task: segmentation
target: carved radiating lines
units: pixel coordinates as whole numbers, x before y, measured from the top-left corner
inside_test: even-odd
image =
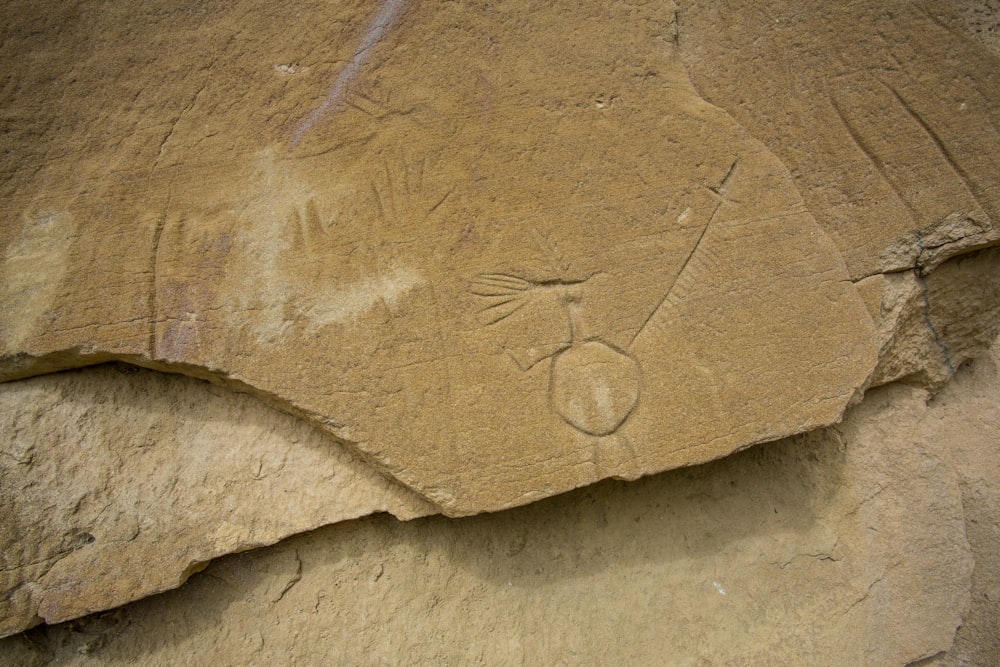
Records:
[[[641,367],[630,350],[638,335],[654,321],[662,321],[663,312],[685,298],[695,274],[713,273],[721,262],[716,253],[703,245],[716,218],[727,204],[740,202],[732,196],[731,186],[739,170],[739,160],[733,160],[717,185],[705,184],[715,202],[705,223],[676,273],[626,348],[622,349],[583,330],[581,313],[584,306],[584,284],[598,273],[581,280],[568,280],[562,277],[543,280],[531,280],[515,274],[494,272],[477,275],[469,281],[469,291],[486,302],[478,312],[484,327],[499,324],[538,300],[536,307],[551,307],[554,300],[566,314],[569,336],[559,344],[540,347],[548,353],[526,365],[520,363],[515,355],[510,355],[521,370],[527,372],[542,360],[551,359],[548,388],[551,408],[568,424],[586,434],[602,437],[614,434],[626,421],[638,405],[641,385]],[[571,263],[560,251],[555,241],[535,230],[535,240],[556,276],[571,276]],[[544,294],[549,297],[543,303],[538,299]]]
[[[530,301],[534,284],[526,280],[508,274],[492,273],[478,276],[470,282],[470,290],[473,294],[488,299],[488,303],[480,312],[483,316],[485,324],[492,325],[512,315],[523,307]]]
[[[555,298],[566,314],[569,330],[568,340],[557,346],[542,359],[551,358],[549,393],[552,408],[568,424],[585,433],[596,436],[605,436],[614,433],[634,410],[639,398],[640,373],[638,363],[626,352],[597,338],[585,336],[580,322],[581,286],[589,279],[531,281],[514,275],[502,273],[480,274],[470,281],[470,292],[488,301],[480,313],[486,326],[497,324],[527,306],[536,295],[546,292]]]
[[[572,312],[571,305],[579,301],[578,286],[586,282],[589,278],[582,280],[568,280],[558,279],[538,281],[531,281],[514,275],[501,273],[480,274],[469,283],[469,292],[488,300],[487,305],[480,310],[486,325],[494,324],[510,316],[526,305],[541,292],[550,292],[567,307],[571,329],[571,333],[578,330],[578,325]]]

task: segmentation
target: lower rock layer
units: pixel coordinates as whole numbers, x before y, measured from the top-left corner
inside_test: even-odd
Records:
[[[433,510],[414,493],[378,475],[308,423],[265,407],[259,400],[195,380],[118,365],[42,377],[0,386],[0,432],[4,433],[0,461],[0,543],[0,634],[14,633],[40,621],[55,622],[106,609],[180,585],[194,571],[218,556],[275,542],[294,533],[383,510],[407,519]]]
[[[257,551],[223,558],[192,577],[185,588],[72,624],[38,629],[0,643],[0,653],[17,664],[176,664],[196,655],[205,663],[394,663],[405,655],[408,662],[446,664],[707,664],[902,664],[933,657],[931,665],[987,664],[996,649],[999,477],[988,462],[1000,459],[1000,346],[991,355],[967,366],[931,401],[924,389],[897,384],[871,391],[840,426],[762,446],[701,467],[673,471],[632,483],[606,482],[515,510],[458,520],[432,517],[401,524],[384,516],[339,524]]]
[[[215,557],[267,544],[307,530],[383,510],[405,519],[440,511],[394,481],[379,476],[337,442],[306,423],[267,407],[258,400],[200,381],[117,365],[0,385],[0,407],[6,456],[0,457],[0,499],[7,519],[0,524],[3,560],[0,634],[16,633],[40,621],[53,623],[110,608],[179,586],[193,572]],[[881,330],[880,364],[871,380],[874,385],[901,379],[925,390],[940,389],[962,363],[982,354],[1000,327],[1000,249],[989,249],[946,261],[927,276],[912,271],[877,275],[859,285]],[[625,373],[629,359],[598,343],[581,343],[557,353],[555,380],[579,387],[597,371]],[[568,393],[565,418],[595,429],[605,424],[599,400],[575,404]],[[623,463],[610,448],[595,455],[624,470]],[[628,414],[630,402],[623,400],[611,423]],[[584,365],[572,361],[582,356],[607,363]]]

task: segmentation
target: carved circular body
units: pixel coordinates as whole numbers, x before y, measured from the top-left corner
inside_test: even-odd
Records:
[[[625,353],[599,341],[588,341],[573,345],[557,355],[553,361],[551,375],[551,395],[554,408],[563,419],[576,428],[592,435],[601,436],[613,433],[627,418],[638,402],[640,381],[639,364]]]

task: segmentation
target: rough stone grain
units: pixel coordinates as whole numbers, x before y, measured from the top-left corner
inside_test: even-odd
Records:
[[[964,23],[963,28],[969,33],[975,36],[996,54],[1000,56],[1000,3],[996,0],[956,0],[956,5]]]
[[[11,3],[6,13],[3,178],[1,369],[7,379],[115,359],[227,381],[320,425],[369,461],[454,515],[511,507],[611,476],[627,478],[717,458],[743,447],[832,423],[871,381],[878,338],[852,279],[914,268],[924,274],[948,258],[997,243],[997,56],[957,30],[961,19],[943,3],[752,3],[411,2],[339,2],[298,12],[266,2],[118,6]]]
[[[993,248],[952,259],[927,276],[918,270],[876,275],[864,280],[863,291],[871,293],[870,300],[878,300],[880,349],[878,365],[870,380],[873,386],[901,380],[937,390],[949,380],[962,363],[983,355],[990,342],[1000,331],[1000,249]]]
[[[847,269],[857,248],[818,224],[778,155],[757,138],[774,139],[735,111],[706,103],[684,69],[723,71],[714,52],[688,52],[689,41],[719,41],[685,29],[697,9],[668,2],[624,3],[516,0],[499,3],[338,2],[297,12],[268,2],[146,5],[10,5],[2,56],[11,64],[3,99],[11,130],[3,138],[3,285],[0,345],[6,379],[114,359],[226,381],[319,424],[369,461],[455,516],[522,504],[610,476],[626,478],[718,458],[743,447],[836,422],[877,364],[875,328]],[[922,219],[896,221],[865,250],[880,251],[961,211],[956,230],[979,230],[944,244],[965,250],[992,242],[988,182],[981,205],[951,178]],[[984,162],[960,167],[979,178],[1000,142],[981,126],[990,113],[977,96],[947,135],[974,130]],[[737,84],[722,76],[711,83],[757,94],[773,73],[758,72]],[[918,87],[903,92],[934,106],[939,91]],[[816,132],[828,119],[806,117],[795,132]],[[915,27],[901,22],[899,50],[916,38]],[[927,140],[903,156],[922,164]],[[822,168],[844,164],[837,156],[816,155]],[[817,39],[815,48],[833,54],[840,45]],[[935,184],[942,173],[930,170],[916,177]],[[908,240],[892,256],[910,260]],[[934,76],[953,74],[949,60]]]
[[[1000,392],[997,388],[1000,365],[1000,344],[992,349],[992,359],[975,362],[955,378],[955,384],[934,398],[935,412],[946,411],[961,417],[946,419],[925,419],[920,429],[929,443],[933,441],[959,473],[966,521],[966,536],[976,558],[972,577],[972,597],[955,638],[954,647],[926,664],[953,667],[972,665],[991,665],[1000,655],[1000,407]]]
[[[0,413],[4,420],[0,481],[8,521],[3,523],[4,597],[2,633],[18,632],[41,620],[55,622],[115,606],[177,586],[200,564],[210,559],[344,519],[384,510],[403,518],[437,511],[400,486],[383,479],[327,436],[244,395],[200,381],[117,365],[0,385]],[[883,336],[877,384],[897,380],[938,387],[986,344],[985,332],[1000,330],[1000,269],[997,249],[950,260],[925,279],[916,272],[880,274],[862,282],[862,291]],[[610,347],[585,343],[561,354],[555,361],[556,382],[583,381],[572,377],[578,356],[622,374],[631,370]]]
[[[791,0],[764,3],[693,1],[679,5],[680,52],[697,90],[707,100],[725,110],[780,158],[789,170],[811,213],[842,251],[853,279],[941,259],[964,248],[996,244],[1000,236],[997,214],[1000,203],[998,124],[1000,117],[1000,72],[997,55],[963,31],[963,22],[953,3],[849,0],[832,3],[805,3]]]
[[[965,360],[979,356],[1000,327],[997,207],[997,57],[962,33],[963,25],[990,45],[987,3],[842,2],[834,6],[793,3],[417,3],[335,2],[307,11],[261,2],[110,5],[10,2],[5,6],[0,171],[0,375],[9,379],[117,359],[224,383],[316,423],[337,441],[327,440],[243,396],[149,373],[120,377],[108,369],[1,388],[3,490],[4,632],[109,607],[177,585],[209,558],[371,511],[464,514],[522,504],[609,476],[627,478],[719,457],[758,442],[832,423],[870,387],[898,380],[937,390]],[[249,482],[242,458],[286,461],[278,474]]]
[[[257,399],[194,380],[121,365],[43,377],[0,386],[0,517],[0,636],[17,632],[40,621],[55,622],[110,608],[181,585],[190,574],[218,556],[275,542],[289,535],[374,512],[390,512],[403,519],[432,512],[434,507],[397,483],[380,477],[313,426],[262,405]]]
[[[40,629],[0,642],[0,652],[10,664],[345,664],[504,664],[769,665],[779,664],[902,665],[925,660],[951,665],[989,665],[995,655],[998,476],[995,471],[1000,433],[1000,346],[990,356],[966,366],[932,401],[919,386],[895,384],[871,391],[839,426],[757,447],[716,462],[626,483],[609,481],[522,508],[457,520],[434,516],[402,524],[385,516],[342,523],[259,550],[220,559],[177,590],[104,615]]]

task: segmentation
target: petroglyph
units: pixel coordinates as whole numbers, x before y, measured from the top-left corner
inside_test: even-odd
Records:
[[[291,141],[293,147],[297,146],[308,132],[326,115],[343,103],[350,85],[358,76],[370,57],[372,52],[399,17],[405,5],[405,0],[385,0],[365,33],[359,46],[335,80],[327,96],[319,106],[303,121],[294,134]]]
[[[562,278],[530,280],[517,275],[502,273],[481,274],[469,282],[469,291],[487,303],[476,313],[484,326],[496,325],[535,303],[544,295],[553,293],[567,315],[568,335],[565,343],[539,352],[526,363],[509,350],[508,354],[523,372],[543,361],[551,358],[549,391],[553,409],[569,424],[586,433],[597,436],[611,435],[622,425],[638,404],[641,381],[640,365],[629,349],[643,331],[655,321],[664,317],[664,311],[675,306],[685,297],[686,287],[683,283],[689,266],[693,263],[713,269],[713,250],[702,248],[707,233],[724,205],[740,203],[729,194],[740,163],[735,158],[716,184],[703,185],[716,203],[677,272],[652,310],[632,336],[627,349],[622,349],[583,330],[580,317],[585,286],[592,276],[574,280]],[[552,238],[534,228],[534,240],[553,271],[560,275],[571,274],[574,263],[565,256]]]
[[[784,165],[740,123],[698,95],[670,39],[671,2],[513,4],[502,11],[459,3],[356,0],[256,20],[243,37],[228,34],[242,20],[210,21],[178,13],[170,30],[142,14],[95,11],[102,21],[122,21],[121,40],[141,45],[172,35],[190,36],[191,58],[173,63],[173,50],[129,63],[68,33],[66,51],[40,69],[13,58],[14,149],[8,156],[10,215],[66,211],[50,233],[73,230],[63,259],[56,238],[25,244],[20,228],[0,226],[9,289],[0,288],[4,352],[6,379],[117,358],[237,384],[335,434],[373,466],[457,515],[502,509],[612,476],[646,474],[717,458],[746,446],[835,421],[873,366],[872,319],[845,273],[838,247],[819,231]],[[957,150],[913,85],[889,81],[914,111],[893,105],[901,127],[934,151],[930,126],[971,181],[981,170]],[[969,196],[940,206],[990,225]],[[848,94],[843,106],[857,126],[864,101]],[[80,47],[94,58],[93,67],[74,68]],[[167,132],[173,158],[157,162]],[[891,239],[912,231],[905,223],[894,228]],[[113,114],[120,98],[136,102]]]
[[[581,297],[577,287],[586,281],[567,281],[561,280],[531,281],[513,275],[496,273],[480,275],[470,283],[470,292],[489,301],[479,312],[484,325],[495,324],[509,317],[545,293],[554,295],[567,308],[571,333],[578,330],[577,320],[573,316],[573,310],[579,302]]]
[[[618,429],[637,405],[640,391],[640,370],[637,361],[626,353],[602,341],[590,340],[576,343],[553,357],[550,379],[550,390],[553,407],[565,421],[580,430],[595,436],[609,435]]]
[[[639,402],[640,372],[638,362],[625,352],[595,337],[587,337],[583,332],[579,315],[582,299],[582,286],[589,280],[559,280],[531,281],[511,274],[491,273],[478,276],[470,282],[470,291],[488,302],[478,313],[483,324],[487,326],[498,324],[523,308],[529,307],[539,294],[553,293],[565,311],[568,325],[568,341],[531,363],[529,368],[551,357],[549,392],[553,409],[567,423],[583,432],[597,436],[609,435],[618,429]],[[512,355],[515,362],[523,371],[527,369]]]

